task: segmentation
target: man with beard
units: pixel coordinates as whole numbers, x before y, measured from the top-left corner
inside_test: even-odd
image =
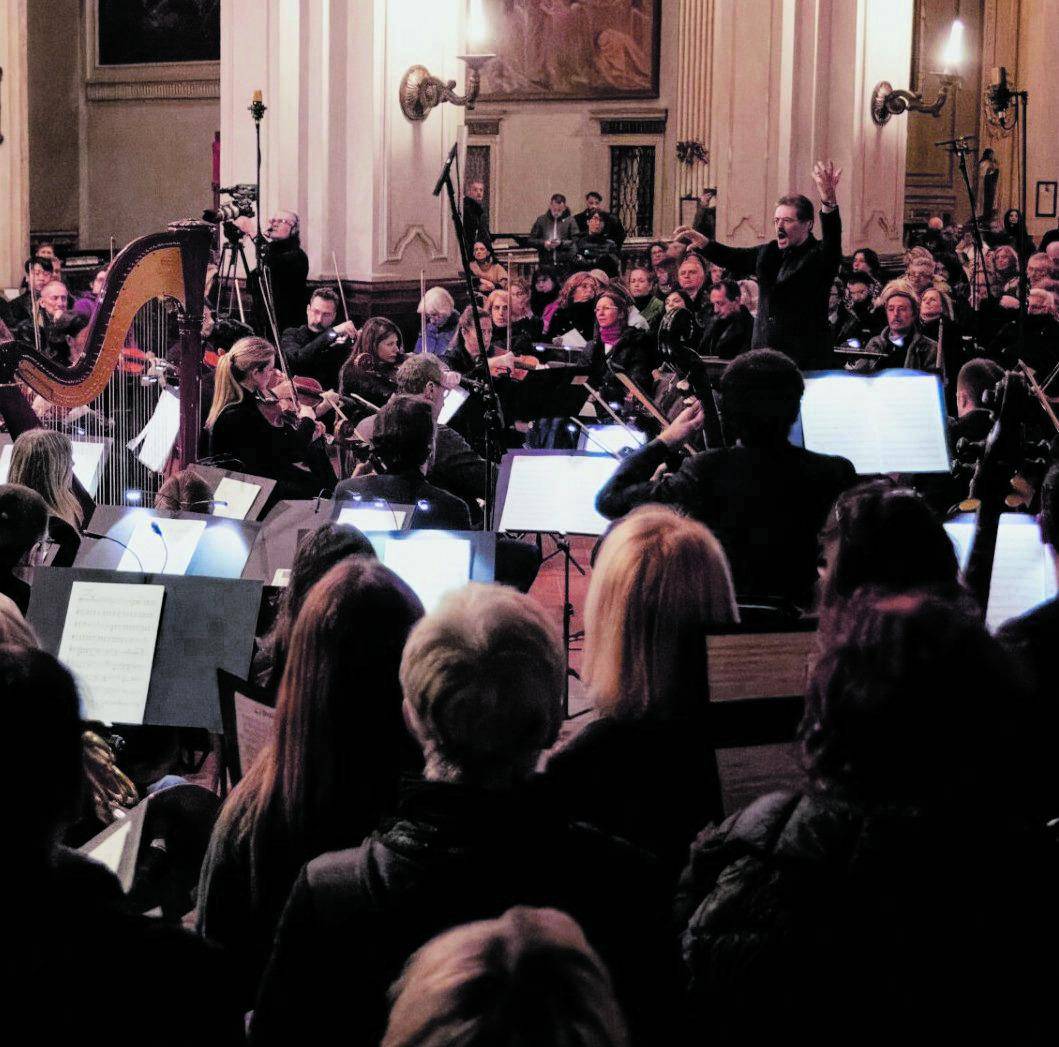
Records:
[[[775,239],[760,247],[734,248],[718,243],[684,226],[676,231],[677,238],[696,245],[705,257],[726,269],[733,278],[755,277],[761,292],[752,341],[753,348],[771,347],[787,354],[803,369],[815,365],[831,340],[828,319],[829,292],[841,259],[841,225],[836,194],[841,172],[830,160],[816,162],[812,175],[821,200],[822,242],[812,235],[814,215],[811,200],[801,195],[786,195],[779,199],[774,213]]]
[[[339,297],[329,288],[323,287],[314,291],[306,310],[306,324],[283,331],[281,344],[293,374],[317,379],[325,389],[337,389],[339,370],[349,354],[352,340],[358,332],[351,320],[335,325]]]

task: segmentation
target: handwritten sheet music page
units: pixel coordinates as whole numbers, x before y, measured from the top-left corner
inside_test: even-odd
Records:
[[[272,740],[275,709],[243,695],[236,691],[233,696],[235,712],[237,744],[241,769],[245,776],[258,755]]]
[[[58,656],[74,675],[79,686],[85,719],[109,723],[142,724],[144,716],[165,589],[158,585],[74,581],[72,585]]]
[[[261,485],[246,482],[223,476],[213,494],[215,504],[211,507],[213,516],[244,520],[261,491]]]

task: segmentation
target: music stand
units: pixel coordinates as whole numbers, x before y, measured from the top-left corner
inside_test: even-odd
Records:
[[[373,531],[405,531],[410,529],[416,509],[415,505],[390,502],[384,499],[365,499],[357,495],[348,494],[333,499],[332,522],[338,525],[352,526],[366,533]]]
[[[215,496],[217,487],[223,479],[227,478],[260,487],[260,490],[243,519],[250,521],[259,521],[266,506],[271,498],[277,482],[273,479],[215,466],[195,463],[188,467],[191,472],[205,480],[210,489],[211,498]]]
[[[111,437],[95,437],[97,438],[71,439],[73,455],[74,474],[90,497],[94,498],[105,469],[113,441]],[[0,434],[0,483],[7,483],[12,453],[13,441],[9,433]]]
[[[552,538],[564,563],[563,639],[567,667],[566,683],[564,689],[564,717],[569,715],[569,692],[571,625],[574,612],[570,597],[570,565],[583,575],[585,571],[574,559],[568,539],[570,535],[600,536],[611,523],[595,510],[595,499],[600,489],[608,481],[620,463],[613,456],[579,451],[545,450],[519,450],[507,453],[501,463],[493,525],[499,531],[546,534]]]
[[[293,565],[300,536],[330,522],[333,515],[333,502],[326,498],[303,500],[280,500],[268,513],[262,523],[242,573],[242,578],[262,581],[267,586],[275,585],[276,571],[289,571]]]
[[[512,381],[506,388],[505,405],[510,416],[520,421],[527,422],[545,418],[563,418],[580,413],[589,395],[589,372],[587,368],[568,365],[554,365],[527,370],[524,378]]]
[[[239,579],[243,574],[247,560],[262,525],[257,523],[178,510],[170,511],[143,507],[106,505],[96,507],[74,562],[74,567],[116,570],[136,530],[146,521],[156,519],[203,521],[205,526],[185,571],[185,575]]]
[[[78,581],[112,584],[137,584],[163,586],[165,591],[142,725],[203,728],[217,735],[222,732],[218,701],[216,673],[218,667],[241,676],[249,669],[262,587],[259,582],[225,578],[133,573],[71,567],[38,570],[32,590],[28,618],[40,640],[42,649],[58,656],[72,587]]]

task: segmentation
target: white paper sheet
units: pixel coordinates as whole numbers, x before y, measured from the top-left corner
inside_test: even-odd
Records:
[[[275,710],[235,691],[234,700],[237,742],[240,766],[244,777],[249,770],[257,756],[272,740]]]
[[[407,511],[368,505],[366,506],[353,506],[340,508],[336,523],[340,525],[348,525],[356,527],[362,531],[388,531],[399,530],[403,527]]]
[[[437,424],[444,425],[448,423],[468,398],[471,393],[460,387],[446,390]]]
[[[420,598],[427,613],[431,612],[448,592],[463,587],[470,579],[472,560],[472,548],[469,540],[423,531],[404,539],[387,539],[381,558],[384,564],[405,581]]]
[[[579,445],[580,449],[593,453],[605,453],[618,454],[627,449],[637,449],[646,443],[647,437],[645,433],[627,429],[623,426],[613,424],[609,425],[588,425],[589,435],[581,431]]]
[[[894,375],[883,374],[876,376],[828,375],[807,379],[800,409],[804,445],[808,450],[847,457],[860,475],[896,472],[911,473],[948,472],[950,467],[946,437],[945,419],[936,376],[913,374]]]
[[[206,526],[205,520],[189,520],[154,518],[145,516],[139,520],[129,540],[116,569],[120,571],[129,571],[184,575]],[[155,525],[162,531],[161,536],[153,529]]]
[[[609,455],[517,455],[513,457],[509,481],[498,528],[502,531],[535,531],[590,535],[601,535],[610,523],[595,510],[595,499],[600,489],[610,478],[620,463]]]
[[[582,348],[588,344],[585,339],[575,327],[563,335],[560,340],[563,347],[570,348]]]
[[[106,866],[119,880],[126,894],[131,888],[135,877],[136,863],[146,811],[150,797],[142,800],[130,810],[116,812],[116,821],[79,848],[80,852]]]
[[[90,495],[94,497],[98,488],[108,446],[107,442],[73,440],[72,445],[74,473],[78,480]],[[0,446],[0,483],[7,483],[13,450],[13,444],[9,442]]]
[[[77,678],[85,719],[114,723],[142,724],[144,715],[164,594],[164,586],[76,581],[72,585],[58,656]]]
[[[285,587],[289,585],[291,570],[290,568],[278,568],[275,572],[270,585],[276,587]]]
[[[990,582],[990,594],[986,617],[987,626],[992,632],[1011,619],[1026,613],[1057,594],[1054,563],[1050,551],[1041,540],[1038,526],[1033,518],[1023,514],[1003,514],[1000,522]],[[975,526],[972,517],[948,521],[943,525],[955,547],[961,571],[966,569]]]
[[[212,495],[215,503],[212,507],[212,515],[239,520],[244,520],[261,490],[261,485],[241,481],[228,477],[223,477]],[[217,504],[225,501],[228,504]]]
[[[137,456],[141,462],[154,472],[161,473],[176,441],[179,429],[179,398],[167,388],[162,390],[154,412],[144,429],[128,443],[128,449],[135,451],[139,448]]]

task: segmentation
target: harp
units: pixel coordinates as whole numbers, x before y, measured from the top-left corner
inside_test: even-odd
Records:
[[[12,436],[44,424],[15,380],[21,382],[61,414],[69,409],[90,406],[96,409],[85,416],[79,431],[82,436],[111,435],[114,445],[100,500],[114,505],[126,501],[134,460],[126,445],[146,423],[158,402],[159,388],[145,383],[144,365],[127,369],[123,361],[133,346],[143,361],[154,355],[167,371],[179,377],[180,414],[176,448],[182,467],[196,460],[200,421],[201,334],[206,272],[214,231],[207,223],[189,221],[172,223],[165,232],[151,234],[129,243],[113,260],[91,321],[84,333],[83,352],[72,366],[63,366],[34,348],[0,336],[0,413]],[[162,481],[159,474],[136,483],[138,499],[152,495]]]

